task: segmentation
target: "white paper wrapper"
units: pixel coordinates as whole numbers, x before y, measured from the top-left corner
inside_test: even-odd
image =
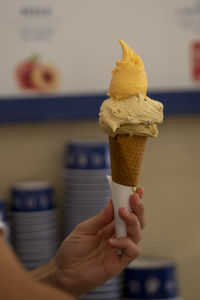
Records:
[[[127,235],[126,227],[124,221],[119,217],[118,213],[118,209],[121,207],[123,207],[129,211],[131,211],[129,200],[132,193],[133,195],[133,190],[135,190],[135,188],[122,185],[118,184],[113,181],[112,180],[111,176],[106,175],[108,176],[107,177],[110,187],[112,191],[112,199],[114,208],[115,224],[116,237],[118,238],[122,237],[126,237]]]

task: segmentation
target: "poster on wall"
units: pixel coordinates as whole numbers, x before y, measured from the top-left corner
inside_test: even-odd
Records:
[[[101,102],[106,96],[111,76],[111,71],[115,64],[115,61],[121,57],[121,50],[118,40],[122,39],[128,44],[140,55],[144,62],[148,77],[148,91],[154,95],[164,94],[163,99],[175,97],[184,99],[185,110],[199,109],[200,81],[200,0],[152,0],[148,1],[126,0],[95,1],[91,0],[58,1],[54,0],[15,0],[17,1],[8,0],[1,4],[0,17],[0,36],[1,42],[0,71],[1,75],[0,86],[0,121],[54,119],[60,118],[65,119],[77,117],[96,117]],[[176,102],[175,107],[177,111],[180,104]],[[189,96],[191,101],[186,103]]]

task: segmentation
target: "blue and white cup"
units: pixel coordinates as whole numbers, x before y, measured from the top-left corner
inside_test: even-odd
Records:
[[[160,258],[156,257],[139,257],[126,268],[124,272],[125,279],[124,290],[124,299],[153,299],[151,300],[159,299],[165,299],[176,300],[180,299],[179,296],[177,274],[177,269],[175,263],[169,259]]]
[[[95,140],[79,140],[78,139],[74,140],[68,141],[66,154],[65,167],[71,169],[76,169],[91,170],[106,169],[110,168],[109,146],[107,142]]]
[[[57,211],[54,198],[54,191],[52,185],[49,181],[25,181],[13,184],[12,189],[11,205],[12,217],[12,239],[13,247],[20,260],[27,269],[33,269],[49,261],[57,251],[58,245]]]
[[[51,183],[47,181],[26,181],[22,182],[18,182],[12,185],[12,205],[11,207],[13,212],[36,212],[41,211],[50,210],[55,208],[55,203],[53,197],[53,189]]]

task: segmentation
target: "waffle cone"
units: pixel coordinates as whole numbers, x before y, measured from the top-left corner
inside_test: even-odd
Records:
[[[147,137],[145,136],[133,135],[135,136],[123,135],[118,135],[114,137],[109,137],[110,154],[111,164],[111,172],[113,181],[119,184],[133,187],[137,187],[140,171],[141,166],[145,148]]]

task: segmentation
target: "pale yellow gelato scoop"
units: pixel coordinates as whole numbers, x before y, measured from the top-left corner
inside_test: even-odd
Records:
[[[123,52],[123,56],[121,60],[116,62],[116,68],[112,71],[113,73],[108,94],[109,98],[104,101],[101,106],[99,116],[99,123],[102,130],[109,135],[113,137],[119,134],[138,135],[157,137],[158,133],[157,124],[162,123],[163,119],[163,104],[146,96],[147,86],[147,78],[143,63],[140,57],[136,55],[134,51],[130,49],[130,47],[120,40]]]

